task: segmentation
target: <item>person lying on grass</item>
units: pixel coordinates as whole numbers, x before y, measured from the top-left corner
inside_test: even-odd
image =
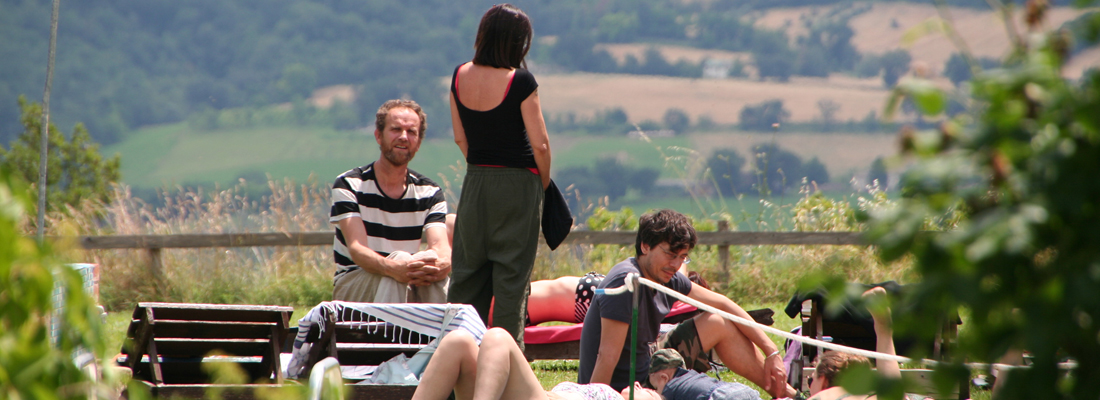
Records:
[[[511,335],[504,329],[492,328],[483,337],[480,348],[471,335],[463,331],[453,331],[444,336],[426,368],[412,399],[417,400],[445,400],[453,393],[456,400],[516,399],[533,400],[629,400],[629,388],[619,392],[604,384],[579,384],[571,382],[562,382],[549,391],[545,391]],[[664,400],[657,392],[635,384],[634,400]]]
[[[683,368],[684,361],[681,355],[674,349],[667,348],[658,350],[651,356],[650,373],[648,379],[651,387],[667,399],[674,400],[682,399],[703,400],[761,400],[760,395],[758,391],[746,385],[734,382],[725,382],[696,371]]]
[[[837,384],[837,376],[856,365],[872,366],[870,362],[866,357],[834,351],[826,351],[818,360],[814,371],[810,379],[810,400],[866,400],[877,399],[876,395],[869,395],[863,396],[850,394]],[[891,324],[891,314],[888,308],[871,310],[874,321],[874,328],[877,339],[876,344],[876,351],[890,355],[896,355]],[[900,364],[894,360],[878,359],[875,361],[879,374],[885,377],[901,379]],[[876,287],[865,291],[862,295],[864,299],[880,298],[886,295],[886,291],[881,287]]]

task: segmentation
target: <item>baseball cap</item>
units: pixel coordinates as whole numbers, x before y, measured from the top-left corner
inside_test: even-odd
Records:
[[[651,357],[650,371],[658,371],[670,368],[678,368],[684,366],[684,361],[681,355],[676,350],[666,348],[657,350]]]

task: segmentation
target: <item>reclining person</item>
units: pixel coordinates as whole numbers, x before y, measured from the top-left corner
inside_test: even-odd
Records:
[[[550,280],[539,280],[531,282],[530,292],[527,303],[527,317],[526,326],[535,326],[544,322],[555,321],[577,323],[582,323],[594,296],[594,289],[604,279],[604,275],[592,271],[581,277],[573,276],[565,276]],[[489,324],[493,324],[492,310],[495,305],[495,298],[490,308]]]
[[[846,392],[842,387],[836,386],[837,376],[845,370],[857,365],[871,366],[870,362],[866,357],[834,351],[827,351],[820,356],[814,371],[810,379],[810,388],[811,400],[865,400],[876,399],[875,395],[863,396],[854,396]],[[881,353],[892,355],[896,355],[891,324],[891,317],[889,309],[873,310],[872,314],[876,338],[876,350]],[[896,360],[877,359],[876,364],[879,374],[886,377],[901,378],[900,365]],[[883,287],[875,287],[863,292],[863,298],[868,299],[887,295]]]
[[[491,328],[483,337],[480,348],[472,336],[464,331],[453,331],[444,336],[421,377],[422,384],[418,385],[412,400],[442,400],[454,393],[456,400],[483,399],[624,400],[629,399],[629,389],[618,392],[606,385],[600,384],[583,385],[564,381],[548,392],[544,390],[517,344],[508,332],[501,328]],[[662,400],[656,391],[636,385],[634,399],[639,400]]]
[[[732,382],[724,382],[699,372],[683,368],[684,362],[679,353],[673,349],[659,349],[652,355],[648,380],[651,386],[664,397],[671,400],[685,399],[700,400],[760,400],[760,394],[755,389],[743,384]]]

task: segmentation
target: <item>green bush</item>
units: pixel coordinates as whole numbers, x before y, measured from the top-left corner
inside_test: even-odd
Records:
[[[905,133],[902,145],[914,165],[901,177],[902,198],[895,207],[873,211],[869,233],[886,261],[911,256],[921,277],[904,303],[915,311],[895,316],[897,326],[930,338],[943,318],[963,308],[970,316],[949,361],[936,367],[941,389],[969,376],[963,362],[997,362],[1011,350],[1026,350],[1031,356],[1031,365],[997,378],[1005,384],[997,399],[1079,399],[1095,397],[1100,390],[1100,297],[1096,289],[1100,284],[1100,180],[1095,179],[1100,167],[1100,100],[1100,73],[1093,71],[1077,81],[1062,78],[1070,44],[1063,32],[1041,32],[1046,2],[1028,2],[1028,38],[1014,38],[1010,55],[995,73],[976,74],[970,85],[976,112],[960,115],[935,129]],[[903,97],[911,98],[924,115],[935,116],[944,111],[947,95],[928,82],[913,80],[901,82],[890,105],[895,108]],[[930,234],[923,231],[952,216],[960,219],[948,233]],[[1058,363],[1069,360],[1077,363],[1069,373],[1063,373]],[[1088,22],[1094,32],[1100,32],[1100,16]]]
[[[19,229],[29,205],[26,196],[26,186],[14,179],[6,170],[0,173],[0,397],[8,399],[56,399],[117,398],[114,385],[117,381],[106,357],[101,317],[91,298],[84,291],[82,278],[75,270],[64,267],[48,246],[25,237]],[[76,365],[73,358],[79,352],[87,353],[106,361],[97,367],[107,374],[98,383]],[[51,341],[51,321],[57,325],[56,342]],[[65,300],[55,308],[54,294],[61,294]]]

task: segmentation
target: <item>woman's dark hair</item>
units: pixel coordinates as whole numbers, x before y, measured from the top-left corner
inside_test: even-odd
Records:
[[[709,290],[711,289],[708,282],[696,271],[689,271],[688,275],[688,279],[699,286]]]
[[[510,4],[499,4],[492,7],[486,12],[481,20],[475,41],[475,55],[473,59],[473,64],[488,66],[496,68],[526,68],[525,57],[530,48],[533,32],[531,23],[527,15],[520,9]]]
[[[672,210],[665,209],[652,213],[643,215],[639,221],[639,228],[636,240],[636,256],[642,256],[641,243],[653,248],[662,242],[668,243],[671,251],[678,252],[684,249],[693,249],[697,242],[696,233],[689,219],[681,213]]]

